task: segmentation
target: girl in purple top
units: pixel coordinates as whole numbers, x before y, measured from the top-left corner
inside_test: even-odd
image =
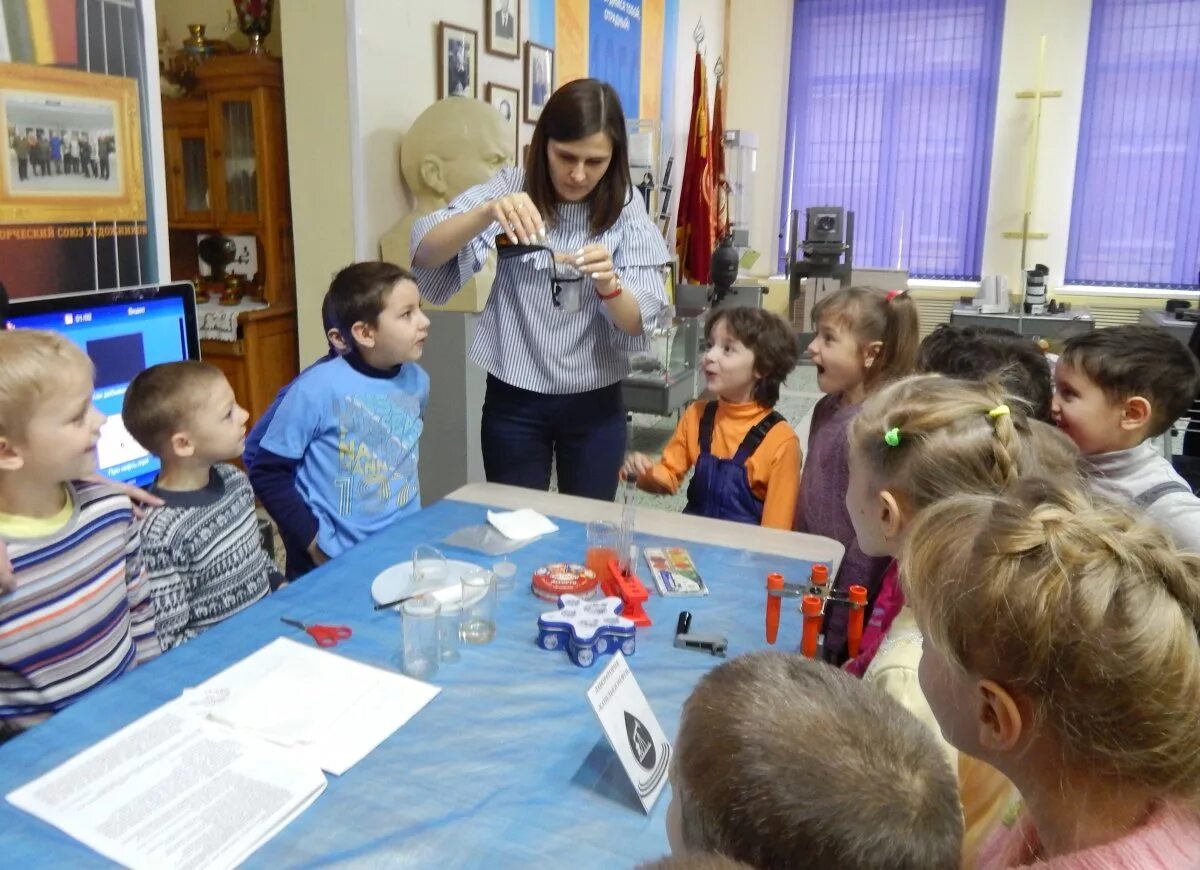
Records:
[[[819,389],[826,394],[817,404],[812,415],[807,457],[802,473],[795,527],[798,531],[830,537],[844,544],[846,552],[833,585],[840,592],[855,583],[868,589],[868,608],[872,605],[890,559],[868,557],[859,546],[845,503],[849,478],[847,430],[866,396],[883,384],[913,372],[919,343],[917,308],[906,291],[885,291],[875,288],[853,287],[836,291],[818,302],[812,314],[817,335],[806,349],[817,369]],[[847,609],[836,606],[825,616],[825,659],[840,665],[847,655]]]

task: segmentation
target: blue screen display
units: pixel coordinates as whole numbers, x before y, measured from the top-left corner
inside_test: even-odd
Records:
[[[46,313],[10,316],[6,324],[11,328],[24,328],[56,331],[73,341],[87,352],[95,367],[94,404],[109,418],[102,429],[97,447],[98,471],[113,479],[144,485],[152,481],[160,467],[159,460],[140,446],[125,429],[121,415],[126,388],[135,375],[150,365],[188,359],[184,302],[177,297],[116,302],[89,307],[79,300],[79,306]]]

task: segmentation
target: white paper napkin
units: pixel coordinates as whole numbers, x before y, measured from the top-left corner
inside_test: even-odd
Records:
[[[488,511],[487,516],[489,523],[507,538],[520,541],[530,540],[557,531],[558,527],[545,516],[536,511],[527,508],[506,512]]]

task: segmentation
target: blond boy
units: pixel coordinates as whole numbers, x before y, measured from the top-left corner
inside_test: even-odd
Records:
[[[80,480],[96,470],[95,446],[105,417],[93,406],[93,366],[83,350],[58,334],[32,330],[0,330],[0,532],[13,567],[12,591],[0,595],[0,738],[29,727],[160,652],[153,607],[140,558],[140,538],[129,497],[110,486]]]

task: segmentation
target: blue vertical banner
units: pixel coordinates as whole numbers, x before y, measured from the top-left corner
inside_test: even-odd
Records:
[[[637,117],[640,105],[640,81],[642,14],[642,0],[590,0],[588,69],[591,76],[607,81],[618,93],[627,117]]]

